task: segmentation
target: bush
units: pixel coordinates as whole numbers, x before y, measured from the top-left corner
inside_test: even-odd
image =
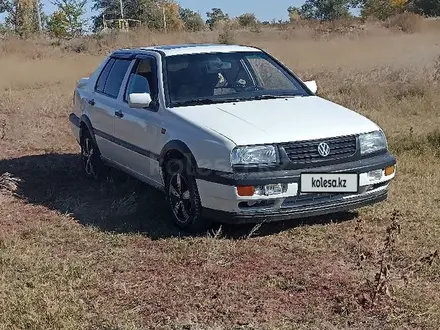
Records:
[[[237,18],[238,22],[239,23],[241,27],[252,27],[258,24],[257,18],[256,18],[255,14],[251,13],[247,13],[243,14]]]
[[[427,135],[427,140],[428,144],[433,150],[436,155],[440,155],[440,130],[438,130],[433,132],[432,132]]]
[[[74,39],[70,41],[69,41],[65,47],[66,52],[67,51],[71,51],[77,53],[83,53],[88,51],[89,49],[89,43],[84,39]]]
[[[422,155],[427,152],[432,153],[437,156],[440,156],[440,130],[435,130],[424,135],[418,136],[414,136],[412,133],[401,136],[390,140],[390,149],[395,153],[399,155],[406,153],[410,153],[414,155],[418,156]]]
[[[219,34],[218,38],[218,42],[222,44],[234,44],[235,42],[235,34],[233,29],[231,25],[229,24],[224,24],[223,28],[222,29]]]
[[[186,30],[191,32],[195,32],[203,30],[205,27],[205,23],[200,14],[189,9],[185,9],[181,8],[180,11],[180,19],[183,21],[185,29]]]
[[[261,24],[257,24],[253,26],[250,29],[251,32],[254,33],[261,33]]]
[[[403,32],[410,33],[419,32],[422,28],[424,22],[424,18],[418,14],[410,13],[403,13],[392,16],[386,21],[385,26],[388,28],[397,28]]]

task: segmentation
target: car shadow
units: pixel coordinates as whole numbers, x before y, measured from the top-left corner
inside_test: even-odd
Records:
[[[20,180],[15,194],[29,203],[41,205],[64,214],[70,214],[80,223],[85,226],[92,226],[104,231],[120,233],[140,233],[154,239],[173,237],[195,236],[180,230],[172,223],[170,214],[164,200],[163,193],[122,172],[115,169],[111,169],[107,179],[96,182],[86,179],[82,173],[78,154],[42,154],[0,160],[0,174],[9,173],[12,177]],[[202,236],[210,235],[215,237],[220,228],[222,238],[236,239],[270,235],[301,225],[312,225],[346,221],[353,219],[357,213],[342,213],[312,218],[271,223],[265,223],[261,225],[224,225],[216,224],[207,232],[198,234]]]

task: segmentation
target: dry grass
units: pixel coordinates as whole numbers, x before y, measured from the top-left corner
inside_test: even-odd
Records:
[[[396,28],[400,30],[408,33],[419,32],[423,29],[425,21],[423,17],[417,14],[412,13],[404,13],[395,15],[389,18],[385,24],[386,27],[391,28]]]
[[[117,172],[111,181],[93,184],[82,178],[78,165],[78,148],[67,126],[73,87],[77,79],[90,73],[108,50],[116,46],[218,40],[218,33],[156,35],[150,33],[80,41],[87,45],[79,55],[68,45],[53,47],[48,40],[35,40],[27,43],[17,40],[0,41],[0,57],[0,329],[217,329],[435,329],[440,323],[440,264],[436,255],[440,240],[440,134],[438,60],[440,54],[439,35],[434,29],[410,35],[376,28],[360,33],[311,39],[308,29],[249,31],[235,32],[236,42],[257,45],[270,51],[306,79],[317,78],[322,95],[356,110],[379,123],[389,136],[390,148],[398,155],[398,173],[387,202],[352,213],[294,222],[265,224],[258,228],[226,226],[197,237],[182,235],[169,222],[162,196],[144,185]]]

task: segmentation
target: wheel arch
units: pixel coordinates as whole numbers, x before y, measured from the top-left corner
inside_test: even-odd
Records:
[[[191,165],[192,169],[197,170],[198,166],[194,155],[188,146],[183,142],[179,140],[171,140],[163,147],[161,152],[159,156],[159,164],[162,169],[167,161],[173,159],[181,159],[186,161],[188,165]]]
[[[96,144],[96,141],[94,132],[93,127],[90,120],[87,116],[83,114],[81,117],[80,122],[80,131],[79,135],[80,141],[82,140],[85,130],[88,130],[92,138],[94,143]]]

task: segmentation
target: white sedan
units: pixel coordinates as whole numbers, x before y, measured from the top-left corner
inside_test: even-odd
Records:
[[[316,95],[317,86],[314,81],[304,82],[284,65],[265,51],[253,47],[207,44],[191,44],[115,50],[105,58],[92,75],[79,81],[74,93],[73,111],[70,116],[71,127],[80,146],[84,173],[88,178],[98,179],[108,165],[116,167],[164,192],[173,220],[181,227],[190,230],[204,228],[214,219],[233,223],[271,221],[319,215],[353,209],[386,200],[389,186],[395,174],[396,159],[389,153],[385,134],[378,125],[361,115]]]

